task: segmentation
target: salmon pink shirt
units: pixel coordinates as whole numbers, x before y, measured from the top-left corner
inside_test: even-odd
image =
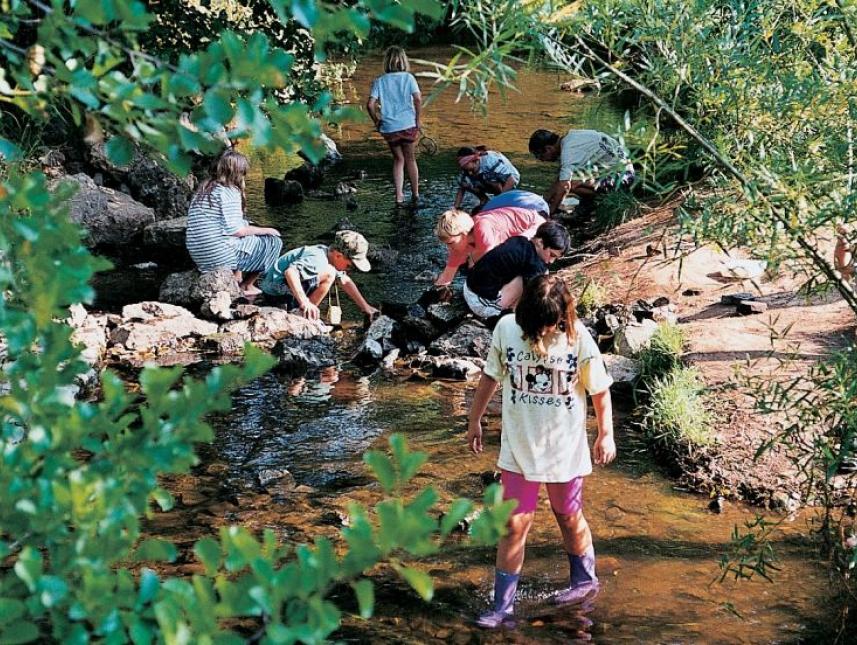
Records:
[[[450,252],[447,264],[448,269],[457,268],[471,260],[475,263],[487,252],[513,236],[523,236],[531,239],[540,225],[545,222],[544,218],[533,210],[514,207],[503,207],[487,211],[483,211],[474,217],[473,239],[475,246],[468,251],[458,252]]]

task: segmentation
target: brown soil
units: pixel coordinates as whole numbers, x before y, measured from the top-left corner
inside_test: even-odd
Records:
[[[611,301],[628,302],[665,296],[676,306],[679,322],[690,342],[684,360],[700,369],[710,393],[707,399],[712,410],[714,446],[695,450],[677,446],[665,458],[682,484],[695,491],[741,499],[767,506],[782,506],[790,498],[797,499],[801,480],[785,449],[770,450],[755,460],[756,449],[777,430],[778,417],[755,412],[753,390],[743,385],[737,373],[752,374],[755,379],[769,379],[803,371],[854,337],[855,317],[838,294],[809,299],[800,292],[801,280],[784,272],[751,280],[727,279],[720,275],[725,252],[711,247],[697,248],[677,235],[677,223],[671,208],[664,208],[623,225],[590,242],[580,250],[586,259],[563,273],[570,276],[580,272],[607,288]],[[737,316],[734,306],[720,305],[721,295],[750,291],[769,306],[767,312],[749,316]],[[833,239],[822,240],[821,247],[832,259]],[[741,249],[728,251],[731,258],[750,257]]]

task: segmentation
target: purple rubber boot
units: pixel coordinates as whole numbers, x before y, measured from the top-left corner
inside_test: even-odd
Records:
[[[595,570],[595,558],[594,547],[590,546],[581,556],[568,554],[570,569],[570,586],[551,597],[550,602],[555,605],[578,604],[595,597],[600,589],[599,583]]]
[[[516,623],[513,616],[515,596],[520,574],[512,574],[495,569],[494,605],[492,610],[482,614],[475,621],[478,626],[489,629],[495,629],[499,627],[514,628]]]

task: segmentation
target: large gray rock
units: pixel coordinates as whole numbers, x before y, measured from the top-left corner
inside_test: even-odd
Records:
[[[274,347],[273,354],[278,360],[278,368],[291,373],[297,373],[334,366],[336,365],[336,344],[333,339],[328,336],[307,339],[295,338],[285,338],[278,341]]]
[[[620,355],[607,353],[603,355],[604,362],[608,373],[612,378],[615,384],[631,384],[639,377],[640,371],[640,364],[637,360]]]
[[[91,164],[103,172],[117,185],[124,185],[134,199],[153,209],[158,219],[168,219],[182,217],[186,215],[193,189],[193,178],[182,179],[167,170],[154,160],[138,150],[130,163],[125,166],[116,166],[106,158],[103,142],[91,147],[88,155]]]
[[[363,340],[354,357],[352,360],[356,363],[362,365],[372,365],[377,364],[381,361],[385,354],[385,345],[391,343],[392,334],[396,324],[393,319],[385,315],[381,315],[372,322],[367,330]]]
[[[92,178],[82,173],[67,178],[77,184],[78,190],[68,202],[71,219],[84,227],[87,232],[87,246],[107,253],[125,255],[130,254],[141,245],[144,228],[155,220],[155,216],[153,210],[136,201],[126,194],[96,185]]]
[[[638,324],[631,324],[621,327],[616,333],[614,339],[614,349],[615,353],[627,357],[632,358],[648,345],[658,328],[658,324],[654,320],[648,319],[644,319]]]
[[[476,357],[486,359],[491,342],[492,332],[483,325],[474,321],[469,321],[461,324],[454,330],[442,336],[429,345],[431,353],[457,357]]]
[[[241,296],[241,291],[231,269],[224,268],[204,273],[194,270],[170,274],[163,282],[159,294],[159,300],[163,302],[181,305],[196,311],[202,311],[205,315],[220,319],[229,319],[224,317],[223,304],[228,296],[230,302]]]
[[[155,222],[146,226],[143,232],[143,243],[146,248],[147,254],[157,259],[163,263],[167,263],[171,265],[179,265],[192,266],[192,261],[185,245],[187,222],[187,217],[179,217]]]
[[[286,206],[300,203],[304,197],[304,192],[301,183],[295,180],[283,180],[267,177],[264,183],[264,198],[266,203],[273,206]]]

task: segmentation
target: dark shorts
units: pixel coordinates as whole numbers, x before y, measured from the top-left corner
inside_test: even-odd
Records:
[[[286,293],[279,295],[266,294],[265,298],[266,302],[274,306],[282,307],[289,311],[299,309],[299,305],[296,299],[289,290]],[[301,281],[301,285],[304,292],[308,297],[318,286],[318,277],[316,276],[307,280]]]
[[[419,130],[416,126],[408,129],[393,132],[381,133],[382,136],[389,145],[394,146],[399,146],[408,143],[414,143],[419,138]]]
[[[621,188],[629,188],[633,183],[635,179],[635,173],[631,170],[626,170],[622,172],[605,176],[598,179],[595,185],[595,192],[601,194],[611,192]]]

